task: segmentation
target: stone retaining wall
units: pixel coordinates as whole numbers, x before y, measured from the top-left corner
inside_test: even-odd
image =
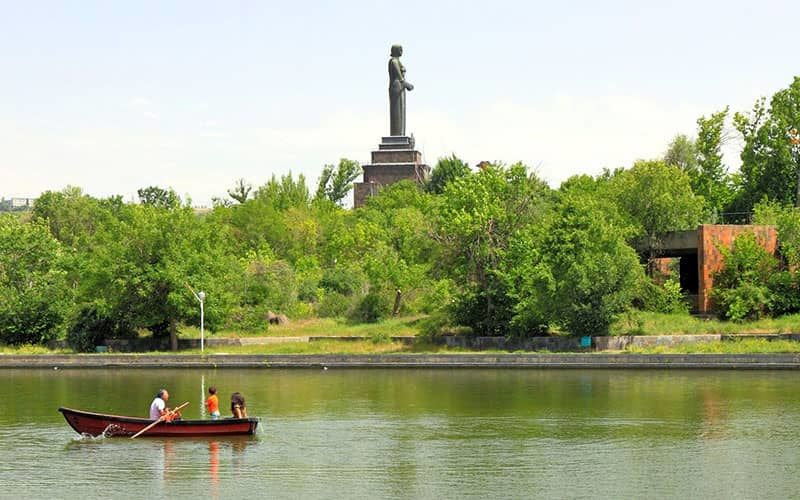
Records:
[[[623,350],[629,346],[644,347],[667,346],[675,346],[681,344],[721,342],[722,336],[718,334],[708,334],[706,335],[670,335],[648,336],[619,336],[593,337],[592,341],[593,347],[597,350]]]
[[[0,368],[34,368],[49,369],[94,368],[112,369],[121,368],[348,368],[565,368],[570,369],[597,368],[608,369],[631,368],[673,369],[698,368],[723,369],[800,369],[800,354],[675,354],[655,355],[574,353],[570,354],[470,354],[380,355],[149,355],[123,354],[49,355],[0,355]]]
[[[576,337],[537,337],[522,339],[499,337],[475,337],[450,335],[452,336],[443,336],[441,341],[449,347],[457,347],[484,350],[490,349],[515,351],[519,350],[526,351],[538,351],[547,350],[553,352],[567,352],[580,350],[580,339]]]
[[[800,332],[787,334],[721,334],[687,335],[631,336],[600,336],[591,338],[592,349],[599,351],[618,351],[630,346],[642,347],[665,346],[673,346],[689,343],[704,343],[732,341],[744,339],[783,340],[800,341]],[[564,336],[537,337],[522,339],[502,337],[476,337],[457,335],[445,335],[436,340],[446,346],[480,350],[575,352],[588,350],[580,346],[580,338]],[[206,338],[204,342],[206,347],[217,347],[251,345],[267,345],[281,343],[301,343],[325,341],[339,341],[350,342],[372,340],[370,336],[295,336],[285,337]],[[105,343],[112,352],[148,352],[169,350],[169,339],[156,340],[149,338],[143,339],[111,339]],[[178,338],[178,349],[200,349],[200,339],[192,339]],[[417,340],[415,336],[391,336],[391,341],[411,345]],[[65,341],[58,341],[47,344],[51,348],[67,348]]]

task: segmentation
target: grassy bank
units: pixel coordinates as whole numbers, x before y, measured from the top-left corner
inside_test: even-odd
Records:
[[[723,321],[713,318],[700,318],[684,314],[666,314],[646,312],[635,312],[621,317],[611,326],[611,335],[727,334],[746,333],[783,333],[800,332],[800,314],[784,316],[779,318],[768,318],[755,321],[738,323]],[[374,338],[386,338],[394,336],[416,336],[419,332],[418,328],[425,316],[410,316],[412,317],[393,318],[372,324],[353,324],[343,319],[329,318],[316,318],[296,320],[284,325],[271,325],[265,331],[245,332],[228,330],[214,333],[206,332],[207,338],[285,337],[300,336],[360,336]],[[200,338],[199,328],[186,326],[181,328],[180,334],[181,338]],[[561,334],[556,330],[553,334]]]
[[[419,343],[411,345],[395,342],[351,341],[323,341],[273,344],[263,345],[230,346],[209,348],[205,349],[206,354],[366,354],[443,353],[474,352],[468,350],[424,343]],[[200,349],[181,350],[181,354],[200,354]]]
[[[214,333],[205,332],[208,338],[280,337],[313,336],[355,336],[374,337],[415,336],[418,332],[417,326],[422,316],[410,316],[399,318],[391,318],[377,323],[361,324],[355,324],[340,318],[315,318],[295,320],[285,325],[271,325],[265,330],[248,332],[225,330]],[[180,329],[180,337],[185,338],[200,338],[199,327],[185,326]]]
[[[800,353],[800,342],[789,341],[785,340],[743,339],[742,340],[706,343],[701,342],[682,344],[674,346],[664,346],[642,347],[629,346],[624,352],[635,354],[730,354],[779,353]]]
[[[17,355],[46,354],[72,354],[75,352],[70,349],[51,349],[45,346],[24,344],[26,345],[12,346],[4,345],[0,344],[0,355],[4,354]]]
[[[755,321],[737,323],[719,320],[714,318],[705,319],[683,314],[665,314],[645,312],[635,312],[621,317],[611,326],[611,335],[660,335],[683,334],[727,334],[750,333],[787,333],[800,332],[800,314],[790,315],[777,318],[768,318]]]

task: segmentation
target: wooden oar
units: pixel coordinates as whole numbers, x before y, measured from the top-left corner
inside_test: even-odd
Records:
[[[132,436],[131,435],[131,440],[137,437],[153,427],[164,420],[169,414],[168,413],[161,416],[161,417]],[[177,412],[188,405],[190,403],[186,402],[170,412],[174,413]]]

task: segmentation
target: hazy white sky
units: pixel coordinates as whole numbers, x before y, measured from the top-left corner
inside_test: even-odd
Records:
[[[119,193],[131,200],[138,188],[150,185],[169,186],[198,205],[207,204],[242,177],[258,186],[273,174],[304,173],[313,191],[322,166],[346,156],[364,163],[388,129],[387,62],[391,43],[402,43],[408,80],[417,86],[408,96],[408,126],[429,165],[452,151],[473,165],[482,160],[524,161],[554,186],[575,173],[597,173],[604,167],[629,166],[635,159],[659,156],[676,133],[694,134],[696,118],[726,107],[746,112],[757,98],[786,87],[800,71],[797,38],[800,2],[780,1],[550,1],[338,1],[334,2],[204,1],[34,1],[0,0],[0,196],[34,196],[75,184],[96,197]]]

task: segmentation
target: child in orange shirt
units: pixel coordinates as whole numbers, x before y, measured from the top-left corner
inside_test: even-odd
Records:
[[[210,386],[208,390],[210,395],[205,402],[207,409],[211,419],[215,420],[220,417],[218,397],[216,395],[216,386]]]

